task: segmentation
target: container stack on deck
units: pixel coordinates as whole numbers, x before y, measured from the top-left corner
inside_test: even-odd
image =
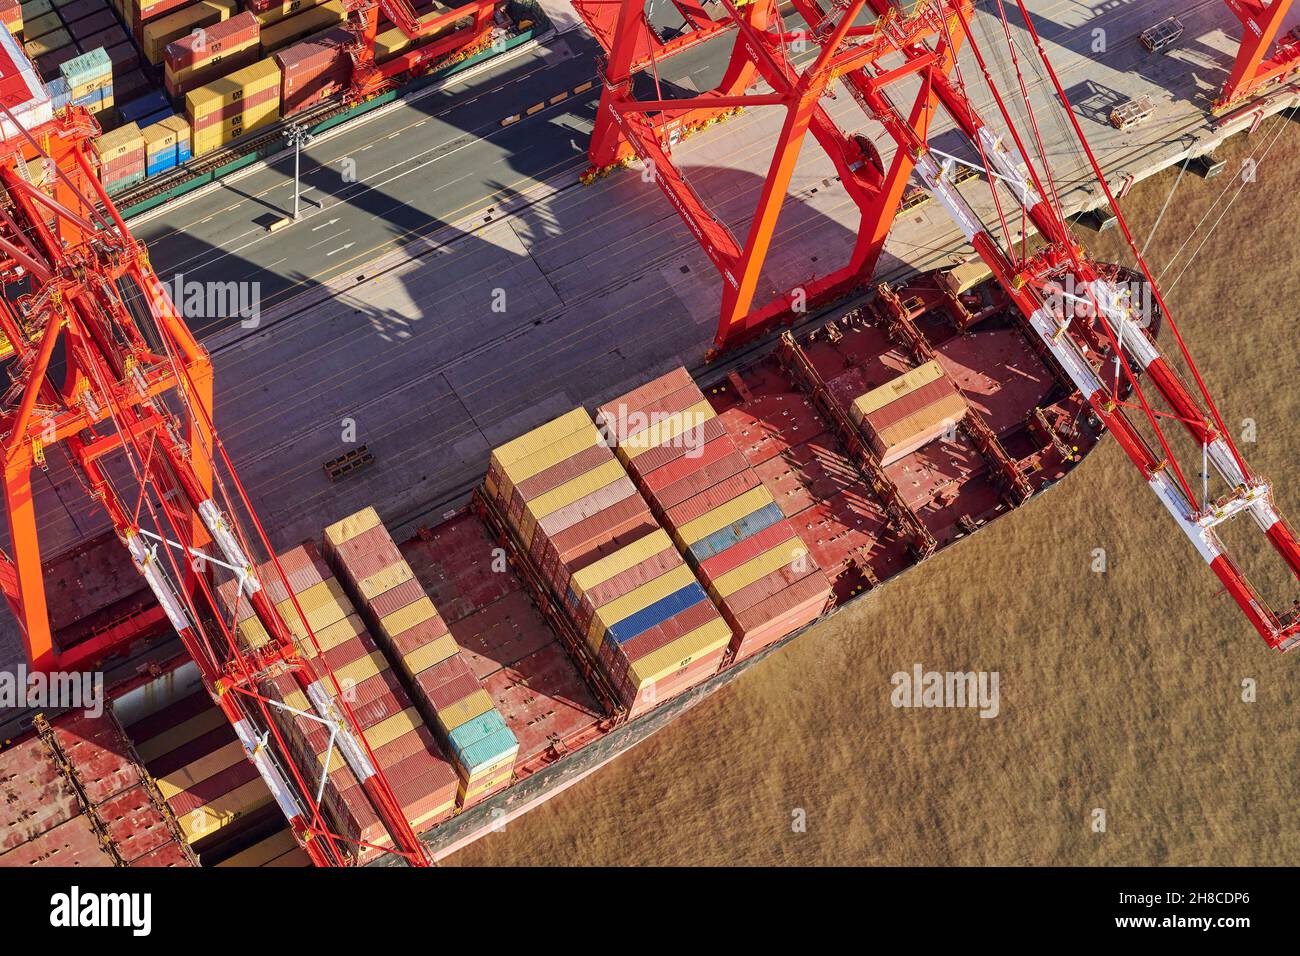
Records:
[[[400,682],[315,545],[304,544],[280,556],[279,562],[320,648],[320,656],[328,663],[363,734],[406,816],[417,833],[423,832],[453,813],[458,778]],[[330,769],[323,804],[339,835],[385,847],[390,839],[357,782],[337,751],[329,753],[330,732],[318,720],[279,712],[278,723],[302,767]],[[304,626],[274,567],[268,563],[260,574],[270,596],[308,658],[317,656]],[[247,601],[237,601],[232,581],[218,589],[229,608],[240,607],[238,631],[253,647],[268,640],[260,623],[244,611]],[[270,682],[264,692],[298,710],[311,713],[313,709],[291,675],[283,675]],[[380,850],[354,846],[348,848],[359,862],[375,857]],[[326,691],[336,697],[336,687],[325,677]]]
[[[338,26],[348,17],[342,0],[328,0],[306,9],[301,9],[293,15],[273,21],[263,19],[260,33],[263,56],[267,56],[302,39]]]
[[[460,779],[457,795],[459,805],[467,806],[510,784],[519,744],[486,691],[465,662],[451,632],[372,507],[365,509],[325,529],[326,552],[389,656],[402,671],[416,703],[446,749],[453,755]]]
[[[112,62],[104,48],[98,48],[84,54],[70,58],[58,66],[58,78],[50,81],[48,88],[56,109],[72,106],[84,107],[94,115],[113,108],[115,102],[113,86]]]
[[[216,149],[247,133],[272,123],[279,118],[280,68],[273,58],[265,58],[252,65],[192,90],[185,97],[187,117],[192,128],[192,154],[197,157]]]
[[[107,192],[111,194],[139,183],[144,178],[146,166],[145,142],[138,126],[134,122],[120,127],[95,139],[93,147],[98,163],[98,174]]]
[[[682,367],[598,408],[597,419],[615,442],[621,459],[722,612],[734,635],[731,644],[736,660],[749,656],[816,618],[825,606],[833,586],[725,429],[702,392]]]
[[[351,74],[351,60],[345,50],[345,45],[351,35],[340,27],[275,52],[274,57],[281,69],[281,114],[287,117],[314,106],[343,89]]]
[[[167,44],[164,51],[164,83],[167,94],[178,100],[191,90],[217,79],[222,75],[250,66],[260,58],[259,23],[252,13],[245,11],[207,28],[203,33],[178,38]]]
[[[126,727],[140,757],[178,823],[187,841],[201,852],[227,830],[248,819],[256,811],[271,804],[272,796],[224,715],[212,702],[202,689]]]
[[[140,48],[146,60],[153,65],[163,64],[165,47],[173,41],[197,31],[205,32],[208,28],[229,18],[237,12],[237,0],[198,0],[198,1],[151,20],[143,25],[140,35]]]
[[[13,37],[18,38],[22,35],[24,29],[23,8],[19,0],[0,0],[0,21]]]
[[[534,567],[569,613],[591,652],[619,694],[620,701],[634,715],[712,675],[719,666],[729,638],[725,624],[658,524],[647,505],[583,408],[579,408],[494,450],[485,487],[519,537]]]
[[[218,868],[291,867],[303,867],[310,866],[311,862],[305,850],[298,845],[291,831],[285,828],[234,854],[217,864]]]
[[[925,363],[858,397],[851,407],[851,417],[863,432],[874,452],[886,467],[951,430],[966,414],[968,407],[963,396],[936,359]]]

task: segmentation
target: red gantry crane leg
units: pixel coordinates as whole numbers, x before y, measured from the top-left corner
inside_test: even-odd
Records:
[[[1148,485],[1268,645],[1285,651],[1300,641],[1298,603],[1279,613],[1261,598],[1219,536],[1219,525],[1247,512],[1293,578],[1300,578],[1300,542],[1275,508],[1270,483],[1251,472],[1231,437],[1168,307],[1135,243],[1021,0],[1014,0],[1036,54],[1095,178],[1116,212],[1123,234],[1177,344],[1178,360],[1195,385],[1190,389],[1154,339],[1115,274],[1093,262],[1070,232],[1051,170],[1016,41],[1002,0],[992,0],[1015,75],[1022,124],[1016,120],[970,31],[972,8],[966,0],[931,0],[905,16],[885,0],[838,0],[828,9],[816,0],[792,0],[807,29],[788,32],[770,5],[739,8],[723,0],[743,49],[772,93],[714,92],[713,107],[782,105],[788,110],[744,249],[710,214],[668,157],[664,116],[709,107],[709,97],[638,102],[631,93],[629,50],[647,43],[641,0],[624,0],[613,29],[592,29],[611,52],[601,115],[637,155],[654,166],[655,178],[723,274],[723,305],[714,353],[730,348],[790,316],[790,294],[752,311],[759,274],[802,141],[811,129],[863,214],[852,262],[808,289],[809,300],[837,297],[870,279],[909,177],[914,173],[1002,283],[1030,333],[1038,337],[1117,440]],[[888,171],[864,136],[845,137],[818,105],[832,80],[838,80],[896,145]],[[1006,130],[997,135],[977,114],[955,58],[966,43]],[[957,188],[952,169],[960,163],[982,172],[1003,234],[1001,242]],[[969,140],[978,163],[938,152],[927,143],[931,120],[940,105]],[[1003,210],[1007,191],[1046,241],[1036,253],[1021,257]],[[813,44],[812,64],[798,71],[786,52],[794,39]],[[1194,450],[1180,454],[1162,422],[1180,422]],[[592,162],[609,156],[608,134],[598,125],[592,148]],[[901,79],[912,83],[911,107],[905,112],[894,103]],[[1213,470],[1224,493],[1211,495],[1209,471]],[[1186,476],[1200,474],[1202,488],[1194,490]]]
[[[43,671],[91,666],[113,649],[97,641],[65,650],[55,646],[49,623],[32,474],[56,448],[63,448],[89,494],[104,509],[130,559],[201,672],[205,687],[224,713],[300,841],[318,865],[348,865],[356,859],[356,846],[332,831],[319,803],[325,773],[317,764],[301,768],[271,714],[277,709],[326,726],[333,735],[332,759],[346,763],[387,832],[392,850],[414,865],[429,865],[427,854],[406,820],[295,598],[287,620],[271,601],[252,558],[253,547],[235,515],[242,513],[255,529],[258,548],[272,558],[279,586],[292,593],[212,421],[212,364],[192,336],[94,173],[88,145],[100,129],[82,107],[53,116],[48,95],[15,42],[5,32],[0,39],[0,74],[19,77],[26,94],[0,105],[0,283],[0,328],[7,344],[9,385],[0,401],[0,442],[12,557],[0,553],[0,585],[21,626],[29,661]],[[229,577],[238,603],[246,602],[271,639],[261,648],[246,644],[234,626],[236,612],[215,597],[216,568]],[[290,673],[313,707],[307,714],[266,696],[271,679]]]
[[[1300,69],[1300,39],[1293,30],[1280,40],[1272,56],[1267,56],[1291,7],[1292,0],[1227,0],[1227,5],[1241,23],[1242,38],[1234,65],[1219,97],[1213,105],[1214,112],[1219,112],[1243,102],[1269,85]]]

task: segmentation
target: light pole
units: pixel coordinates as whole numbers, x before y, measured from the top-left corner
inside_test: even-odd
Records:
[[[300,157],[301,149],[310,144],[312,137],[302,125],[296,124],[289,127],[286,131],[287,142],[295,148],[295,171],[294,176],[295,184],[293,220],[297,221],[300,217]]]

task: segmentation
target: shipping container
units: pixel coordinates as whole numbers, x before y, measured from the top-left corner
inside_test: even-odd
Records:
[[[342,0],[328,0],[292,16],[270,23],[263,23],[260,33],[260,39],[263,55],[269,55],[304,38],[336,26],[348,17]]]
[[[237,12],[237,0],[198,0],[198,1],[150,21],[143,26],[140,50],[150,63],[157,65],[163,63],[166,46],[177,39],[193,34],[197,31],[200,35],[200,45],[206,45],[208,28],[229,18]]]

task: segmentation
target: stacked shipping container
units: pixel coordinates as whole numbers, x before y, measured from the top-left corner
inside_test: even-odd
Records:
[[[217,79],[222,75],[250,66],[260,58],[259,35],[259,23],[252,13],[242,12],[208,28],[201,34],[192,34],[170,41],[164,49],[164,82],[166,91],[171,98],[179,99],[191,90]]]
[[[24,15],[23,7],[18,0],[0,0],[0,21],[13,37],[18,38],[22,35],[24,28],[23,14]]]
[[[56,99],[56,108],[68,105],[84,107],[93,114],[112,108],[114,101],[112,62],[104,48],[98,48],[62,63],[58,68],[62,82],[56,92],[52,83],[51,90]],[[64,102],[57,102],[65,97]]]
[[[269,867],[304,867],[312,865],[305,851],[297,843],[289,829],[283,829],[261,840],[217,864],[219,868],[227,867],[236,868]]]
[[[205,37],[208,28],[228,19],[237,12],[237,0],[197,0],[199,1],[151,20],[142,26],[140,48],[142,53],[151,64],[158,65],[163,62],[165,47],[173,41],[198,31]]]
[[[961,421],[968,409],[965,399],[943,370],[938,360],[931,360],[858,397],[851,407],[851,418],[864,432],[872,449],[884,465],[889,465],[937,438]]]
[[[579,408],[494,450],[485,487],[519,537],[526,554],[556,596],[569,611],[592,654],[615,686],[622,704],[635,714],[711,675],[718,668],[730,634],[689,569],[674,552],[646,504],[584,410]]]
[[[192,90],[185,97],[186,109],[192,132],[192,152],[194,156],[201,156],[247,133],[272,123],[279,118],[279,102],[281,81],[280,68],[273,58],[266,58],[252,65]]]
[[[126,728],[140,756],[190,845],[210,837],[272,802],[271,794],[253,764],[245,758],[244,749],[222,712],[214,706],[205,691],[196,692]]]
[[[98,174],[107,192],[113,193],[138,183],[144,178],[146,157],[144,139],[138,126],[133,122],[97,137],[93,142],[92,147],[98,162]]]
[[[308,659],[318,655],[295,608],[295,598],[338,685],[408,820],[419,834],[453,813],[458,778],[399,680],[316,547],[306,543],[278,558],[294,596],[288,594],[272,566],[263,567],[261,576],[271,598]],[[282,714],[278,724],[302,766],[330,766],[323,803],[340,836],[381,846],[389,845],[388,836],[357,781],[338,753],[330,750],[330,731],[315,719]],[[218,589],[229,609],[236,610],[237,632],[254,647],[269,640],[260,622],[247,611],[247,601],[238,601],[234,582],[226,582]],[[314,710],[292,676],[286,674],[268,682],[265,692],[297,710],[310,713]],[[349,848],[360,861],[373,857],[381,851],[358,846]],[[322,680],[327,694],[336,697],[336,689],[328,677]]]
[[[310,8],[272,22],[262,20],[260,37],[263,55],[268,55],[306,37],[337,26],[346,19],[347,13],[342,0],[328,0]]]
[[[189,136],[189,125],[182,117],[171,116],[150,125],[141,131],[146,147],[146,176],[153,176],[173,168],[190,157]]]
[[[341,27],[276,52],[274,58],[281,68],[281,114],[288,117],[317,104],[326,98],[341,91],[350,77],[351,61],[344,48],[350,34]]]
[[[372,507],[365,509],[325,529],[326,552],[391,658],[403,674],[419,708],[453,756],[459,773],[458,802],[464,807],[510,784],[519,744],[489,696],[462,658],[457,642]]]
[[[831,583],[724,428],[713,409],[684,368],[680,368],[598,408],[596,418],[617,446],[618,454],[722,612],[733,633],[731,646],[736,659],[745,658],[819,616],[831,593]]]

